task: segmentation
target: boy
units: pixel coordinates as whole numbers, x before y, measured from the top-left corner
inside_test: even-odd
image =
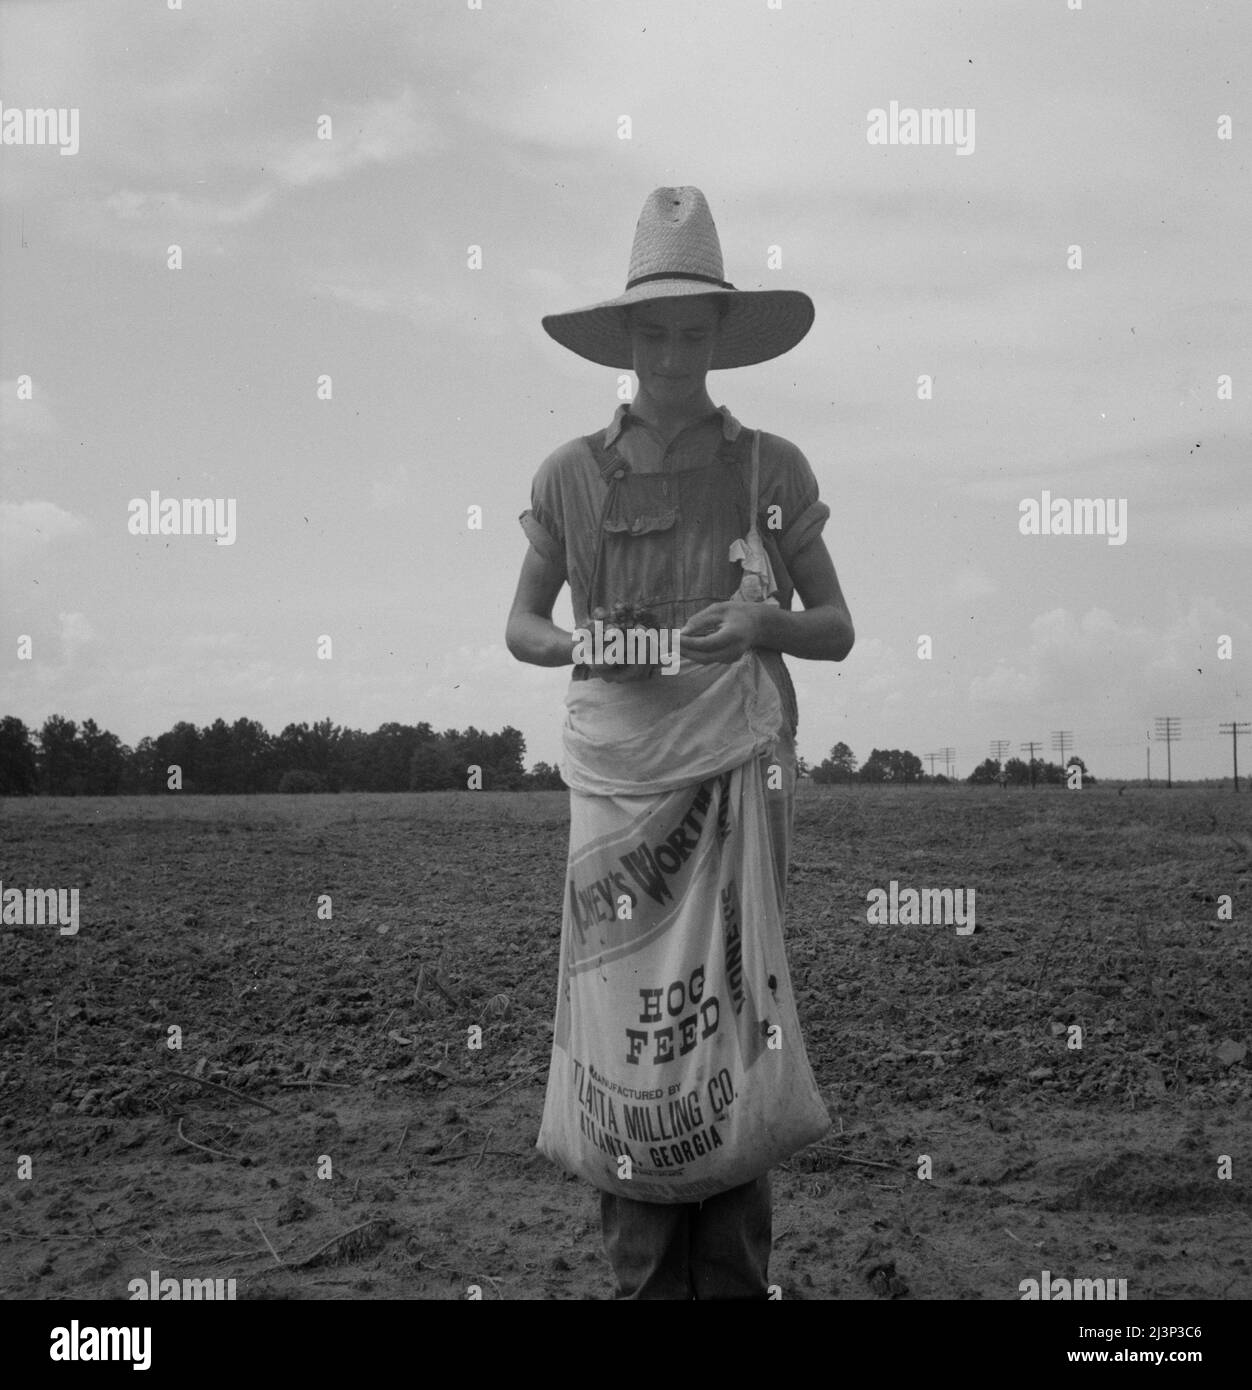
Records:
[[[517,659],[546,666],[576,665],[568,694],[563,773],[572,790],[571,894],[574,868],[620,824],[638,824],[647,800],[673,792],[727,798],[733,768],[754,774],[734,783],[735,795],[756,798],[734,814],[763,827],[772,874],[752,880],[757,900],[739,903],[745,935],[768,910],[781,916],[794,806],[796,701],[781,655],[842,661],[854,643],[852,622],[820,531],[829,515],[804,454],[781,437],[743,430],[725,407],[715,407],[705,385],[708,371],[763,361],[790,350],[808,331],[815,311],[807,296],[795,291],[738,291],[724,279],[717,229],[698,188],[656,189],[638,221],[625,293],[610,301],[543,319],[549,336],[591,361],[636,371],[639,391],[602,432],[566,443],[540,466],[521,522],[529,541],[505,635]],[[599,1176],[605,1245],[623,1298],[765,1298],[771,1234],[768,1171],[692,1202],[670,1200],[662,1181],[636,1182],[653,1200],[638,1200]],[[614,604],[633,604],[658,627],[677,633],[682,667],[673,679],[646,662],[625,666],[577,659],[595,614]],[[570,1000],[568,981],[561,997],[541,1148],[560,1157],[573,1142],[559,1133],[558,1105],[570,1084],[564,1067],[571,1027]],[[825,1130],[813,1127],[813,1106],[824,1116],[801,1045],[796,1066],[808,1123],[791,1137],[771,1136],[790,1153]],[[568,979],[594,913],[587,900],[565,910],[561,974]],[[551,619],[556,596],[570,583],[576,632],[564,632]],[[610,1157],[619,1146],[610,1133],[590,1129]],[[790,612],[792,592],[799,594],[805,611]],[[602,934],[595,965],[606,959]],[[671,1147],[690,1158],[690,1143]]]

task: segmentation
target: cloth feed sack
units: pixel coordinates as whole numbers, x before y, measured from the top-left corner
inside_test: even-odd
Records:
[[[549,1159],[607,1192],[656,1203],[696,1202],[749,1181],[825,1134],[831,1125],[811,1072],[797,1020],[782,932],[782,877],[776,868],[769,814],[770,755],[781,721],[781,698],[761,662],[751,650],[733,665],[684,664],[678,673],[639,682],[571,682],[561,770],[571,789],[571,829],[552,1058],[538,1147]]]
[[[647,795],[570,791],[570,851],[561,932],[560,986],[539,1148],[547,1158],[610,1193],[652,1202],[696,1202],[755,1178],[830,1130],[796,1018],[782,932],[782,905],[766,807],[769,740],[727,769]],[[583,681],[576,690],[618,695],[591,711],[570,709],[574,725],[605,720],[616,704],[617,721],[660,744],[652,769],[661,782],[681,775],[683,738],[665,737],[640,708],[624,720],[622,705],[647,706],[640,693],[686,680],[682,674],[629,684]],[[690,678],[703,689],[677,724],[725,724],[724,705],[753,683],[777,702],[777,692],[751,653],[708,681],[702,668]],[[581,766],[567,753],[562,774],[596,783],[611,774],[611,750],[599,742],[600,766]],[[710,748],[692,738],[696,761]]]

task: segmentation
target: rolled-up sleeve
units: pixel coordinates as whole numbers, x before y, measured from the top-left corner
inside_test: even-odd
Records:
[[[779,542],[780,552],[789,569],[794,569],[794,562],[821,534],[826,522],[830,516],[830,507],[820,500],[815,500],[801,510],[800,514],[783,533]]]
[[[555,455],[544,462],[536,474],[532,483],[530,507],[520,513],[519,522],[531,546],[550,564],[566,572],[567,563],[558,459]]]
[[[565,570],[565,555],[563,546],[556,539],[550,522],[546,523],[542,518],[542,510],[533,506],[520,514],[519,521],[525,534],[531,545],[546,561]]]
[[[767,526],[789,571],[793,569],[793,562],[819,538],[831,513],[828,505],[820,499],[818,484],[810,464],[802,452],[788,441],[775,436],[770,441],[774,476],[764,490],[766,505],[777,505],[780,511],[767,518]]]

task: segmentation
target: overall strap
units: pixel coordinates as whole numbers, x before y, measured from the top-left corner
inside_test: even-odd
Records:
[[[598,470],[608,489],[601,507],[596,527],[597,534],[595,557],[589,582],[587,598],[589,613],[597,606],[596,586],[599,575],[604,546],[604,532],[603,523],[610,507],[615,500],[620,481],[632,470],[630,464],[613,448],[605,446],[602,430],[584,437],[595,461]]]
[[[609,484],[614,475],[620,471],[623,475],[631,470],[631,465],[620,455],[615,446],[605,446],[603,430],[585,436],[584,440],[592,454],[602,479]]]

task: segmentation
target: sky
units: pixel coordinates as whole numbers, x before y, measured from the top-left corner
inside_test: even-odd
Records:
[[[731,281],[742,289],[802,288],[817,305],[814,329],[784,358],[709,376],[713,401],[802,449],[833,512],[824,533],[857,629],[856,647],[842,664],[789,659],[800,705],[799,752],[816,763],[842,740],[863,760],[873,747],[955,751],[951,768],[964,777],[999,739],[1054,757],[1058,730],[1098,778],[1164,773],[1156,718],[1180,719],[1172,771],[1181,778],[1228,775],[1232,743],[1218,723],[1252,719],[1252,458],[1252,6],[1238,0],[779,0],[481,0],[187,0],[0,3],[0,714],[95,720],[131,744],[181,721],[256,718],[274,732],[294,721],[521,729],[529,762],[558,760],[567,670],[528,667],[508,655],[503,630],[527,543],[518,523],[536,468],[561,443],[607,424],[618,404],[618,373],[575,357],[544,334],[540,316],[609,299],[623,290],[635,222],[652,188],[695,184],[709,199]],[[204,535],[132,535],[130,502],[153,494],[234,503],[233,544]],[[1022,535],[1022,502],[1124,498],[1126,535]],[[871,114],[891,106],[973,112],[972,145],[870,143]],[[16,144],[27,108],[65,112],[64,140]],[[567,589],[553,616],[572,626]]]

